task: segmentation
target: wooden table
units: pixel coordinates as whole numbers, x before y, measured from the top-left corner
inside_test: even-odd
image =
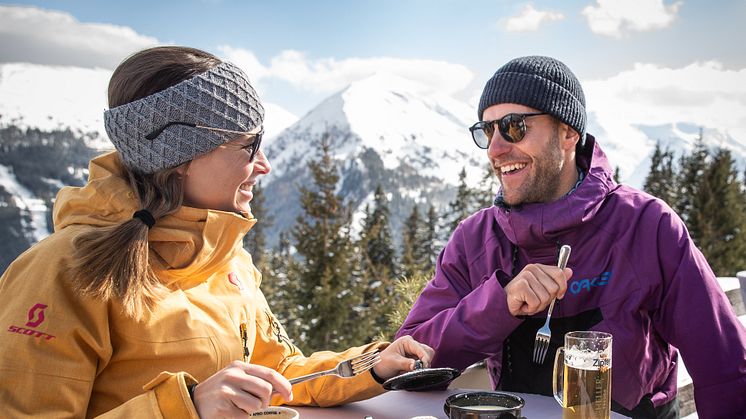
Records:
[[[447,419],[443,409],[446,398],[453,394],[473,390],[457,389],[449,389],[444,391],[428,392],[391,391],[374,398],[337,407],[329,408],[305,407],[292,407],[300,412],[300,419],[362,419],[369,415],[374,419],[408,419],[420,416],[428,416],[443,419]],[[525,399],[526,404],[522,411],[522,415],[528,419],[561,418],[561,408],[552,397],[530,394],[513,393]],[[611,418],[624,418],[624,416],[612,412]]]

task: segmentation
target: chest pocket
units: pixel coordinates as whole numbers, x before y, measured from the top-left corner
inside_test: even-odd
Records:
[[[258,329],[266,341],[278,343],[285,347],[290,355],[295,355],[297,351],[295,345],[293,345],[286,332],[277,319],[269,309],[265,308],[260,316],[257,316],[261,319],[257,325]]]
[[[96,381],[115,383],[131,374],[131,369],[136,368],[141,375],[149,380],[163,371],[186,371],[199,380],[205,379],[221,368],[230,355],[220,335],[216,334],[217,326],[205,314],[190,304],[186,295],[176,292],[160,302],[159,309],[147,316],[144,320],[137,322],[130,318],[118,317],[112,320],[117,323],[111,325],[112,359]]]

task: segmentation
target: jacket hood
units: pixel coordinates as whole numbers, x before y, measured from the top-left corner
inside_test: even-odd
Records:
[[[227,262],[235,253],[244,251],[242,245],[243,237],[256,222],[254,215],[194,208],[183,206],[175,213],[159,219],[148,234],[150,264],[167,286],[178,282],[180,287],[201,282]],[[132,214],[140,208],[134,192],[131,188],[117,152],[109,152],[90,161],[89,168],[89,181],[84,187],[65,187],[59,192],[54,206],[53,217],[55,232],[78,226],[101,227],[119,224],[132,218]]]
[[[607,158],[593,136],[588,134],[585,145],[577,155],[577,165],[587,174],[582,182],[572,193],[552,202],[527,204],[519,207],[494,207],[496,220],[511,242],[522,249],[534,249],[546,247],[550,245],[554,248],[560,236],[571,231],[580,224],[590,221],[598,212],[603,202],[603,198],[618,186],[613,180],[611,169]]]

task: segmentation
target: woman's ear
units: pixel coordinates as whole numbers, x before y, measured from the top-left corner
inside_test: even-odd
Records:
[[[177,173],[181,178],[185,178],[188,172],[189,164],[189,162],[180,165],[175,168]]]

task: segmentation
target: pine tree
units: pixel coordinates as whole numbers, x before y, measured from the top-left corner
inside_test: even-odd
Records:
[[[459,174],[459,182],[456,195],[453,201],[449,202],[447,223],[446,228],[449,235],[453,232],[460,222],[473,213],[476,208],[476,203],[475,192],[466,184],[466,172],[464,167]]]
[[[666,150],[662,150],[658,141],[651,159],[651,166],[645,181],[644,190],[650,194],[663,200],[671,206],[675,205],[676,201],[676,176],[673,166],[673,153],[667,146]]]
[[[394,247],[389,224],[389,213],[388,200],[381,186],[377,185],[374,194],[374,207],[371,211],[367,205],[365,211],[366,216],[360,241],[362,282],[366,285],[365,298],[367,326],[372,338],[380,330],[387,326],[388,301],[393,293],[397,274],[397,267]]]
[[[251,229],[244,238],[243,242],[243,246],[252,256],[254,264],[262,271],[264,267],[263,263],[266,249],[266,232],[273,221],[273,217],[266,213],[265,198],[261,184],[256,184],[253,190],[254,197],[251,202],[251,210],[252,214],[258,221]]]
[[[336,186],[339,178],[336,165],[331,155],[330,135],[326,134],[318,143],[319,158],[309,163],[313,185],[300,187],[300,199],[303,212],[298,218],[292,233],[295,240],[298,259],[290,266],[289,273],[300,283],[291,299],[297,306],[298,344],[304,351],[321,349],[340,350],[358,344],[367,333],[358,313],[363,301],[362,289],[353,276],[354,250],[350,231],[351,215],[341,196],[335,194]]]
[[[492,206],[495,198],[500,186],[498,179],[490,162],[487,162],[486,169],[481,179],[477,190],[475,191],[477,203],[477,208],[487,208]]]
[[[678,187],[678,194],[674,208],[687,225],[691,236],[696,242],[700,236],[700,232],[689,223],[690,215],[693,211],[693,206],[697,198],[697,194],[700,189],[700,183],[707,164],[709,153],[704,143],[703,134],[701,129],[699,136],[695,143],[694,149],[690,155],[682,155],[680,161],[676,184]]]
[[[417,256],[417,247],[421,244],[422,236],[424,232],[417,205],[413,205],[411,213],[407,218],[404,224],[402,254],[401,260],[402,272],[403,277],[411,277],[414,273],[422,270],[421,261]]]
[[[617,183],[621,183],[620,178],[621,180],[620,170],[618,166],[616,166],[614,172],[613,176],[613,180]]]
[[[712,161],[704,171],[695,200],[692,204],[688,226],[699,234],[695,242],[702,251],[717,276],[733,276],[746,265],[746,213],[743,206],[745,199],[730,151],[720,148],[714,155]]]
[[[428,272],[432,271],[434,268],[436,259],[441,248],[442,244],[439,240],[438,222],[439,218],[438,214],[434,206],[430,205],[428,210],[427,217],[424,227],[424,232],[421,244],[418,248],[422,250],[422,254],[416,255],[416,259],[421,261],[423,271]]]
[[[286,231],[279,234],[279,242],[277,248],[266,253],[266,266],[262,271],[262,281],[261,288],[275,315],[288,331],[299,331],[298,316],[293,296],[297,294],[298,281],[294,281],[289,278],[288,274],[294,261],[290,251],[290,242]]]
[[[395,252],[390,228],[389,224],[390,212],[388,204],[388,200],[379,184],[374,191],[374,207],[371,213],[366,216],[363,234],[365,247],[366,259],[369,265],[368,268],[385,275],[390,276],[396,276],[396,265]]]
[[[406,318],[416,300],[431,278],[431,273],[417,272],[411,276],[403,278],[396,283],[392,299],[389,305],[389,310],[387,316],[388,322],[386,327],[382,329],[378,337],[379,340],[392,340],[394,336]]]

